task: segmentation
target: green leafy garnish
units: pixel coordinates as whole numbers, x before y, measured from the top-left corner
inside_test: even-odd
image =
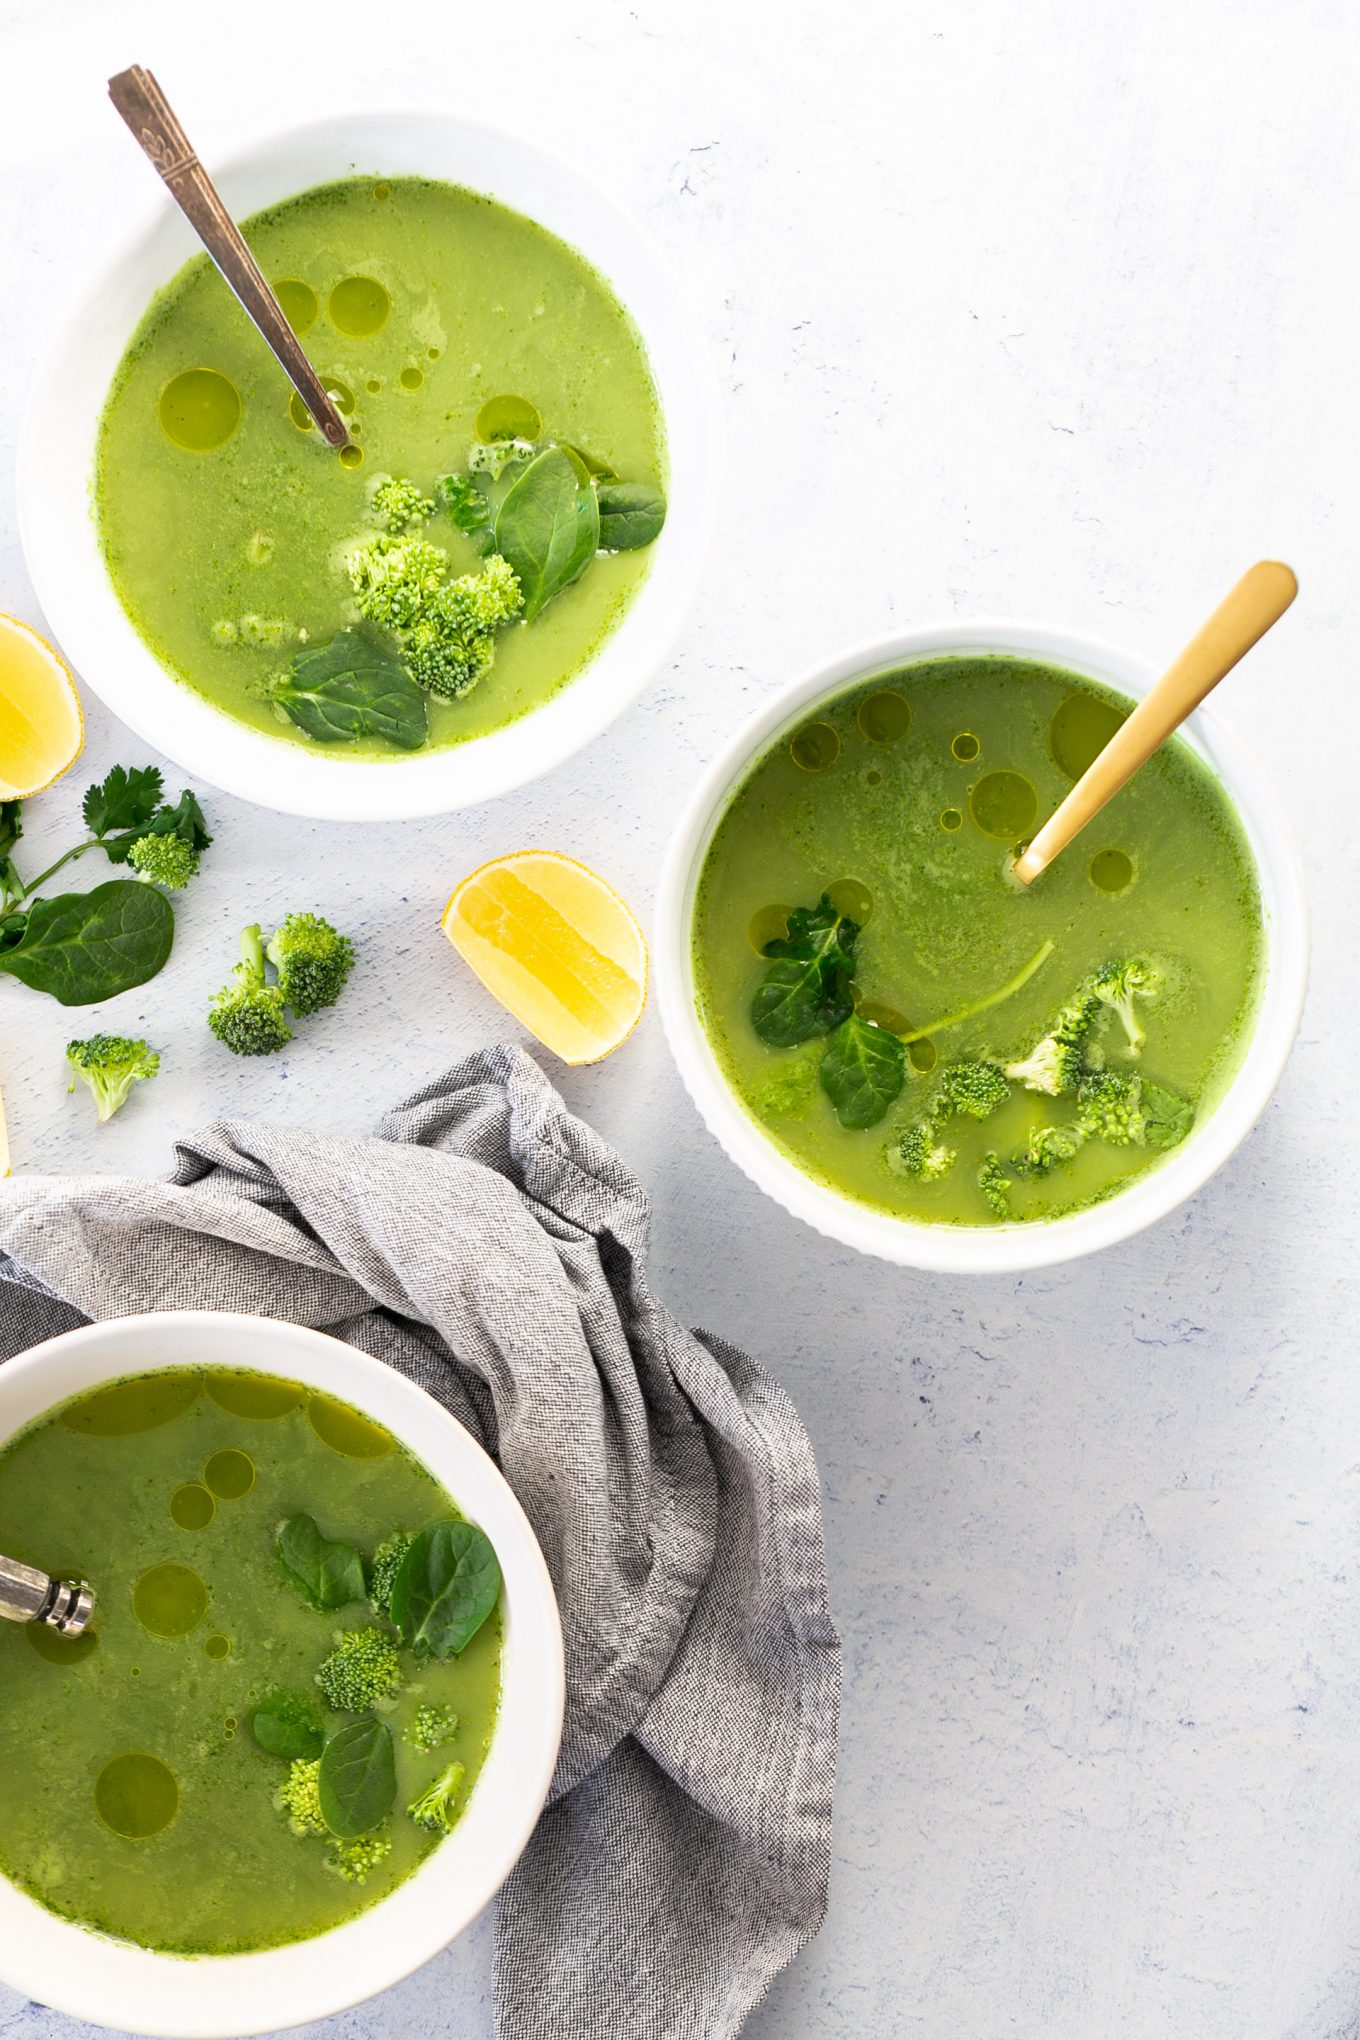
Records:
[[[364,1598],[366,1591],[363,1563],[357,1550],[345,1541],[327,1539],[311,1516],[301,1512],[288,1520],[278,1534],[278,1551],[285,1567],[316,1604],[325,1609],[338,1608]]]
[[[313,1710],[302,1700],[293,1695],[277,1694],[255,1709],[250,1720],[251,1733],[258,1745],[269,1753],[281,1758],[313,1760],[321,1755],[326,1739]]]
[[[480,1528],[466,1522],[450,1521],[431,1526],[414,1540],[395,1576],[390,1597],[390,1615],[406,1642],[418,1655],[444,1659],[461,1652],[492,1612],[500,1592],[501,1571],[492,1545]]]
[[[437,477],[434,490],[435,500],[446,512],[457,528],[468,534],[489,534],[492,523],[491,506],[484,489],[476,478],[468,474],[452,473]]]
[[[321,1752],[317,1791],[321,1813],[330,1832],[343,1838],[367,1834],[390,1812],[396,1796],[395,1751],[389,1727],[370,1715],[348,1724],[329,1738]]]
[[[166,964],[173,943],[174,917],[170,903],[159,889],[136,880],[118,879],[105,882],[86,893],[71,892],[37,900],[0,923],[0,970],[67,1006],[96,1003],[146,982]]]
[[[818,1034],[829,1033],[847,1019],[854,1008],[850,988],[859,925],[838,911],[825,893],[814,908],[797,908],[789,915],[786,935],[765,944],[764,955],[776,959],[755,993],[750,1012],[758,1038],[772,1047],[792,1047]]]
[[[610,479],[601,481],[597,488],[600,521],[598,546],[607,552],[638,549],[653,543],[665,522],[666,504],[661,493],[647,484]]]
[[[832,1035],[819,1067],[820,1083],[834,1106],[842,1127],[861,1131],[878,1123],[898,1097],[905,1083],[906,1051],[899,1037],[852,1014]]]
[[[495,549],[513,567],[523,595],[525,621],[532,621],[552,598],[575,580],[594,556],[600,544],[600,511],[595,488],[580,458],[560,447],[551,447],[536,455],[513,483],[499,505],[494,522]]]
[[[403,750],[419,749],[427,739],[426,697],[399,657],[351,627],[321,644],[299,648],[284,671],[269,683],[266,691],[297,726],[319,742],[349,741],[377,736]]]

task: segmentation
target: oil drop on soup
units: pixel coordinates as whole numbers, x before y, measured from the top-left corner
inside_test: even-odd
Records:
[[[698,1009],[728,1081],[765,1132],[807,1173],[848,1197],[912,1220],[967,1225],[1046,1219],[1110,1197],[1180,1142],[1232,1078],[1254,1009],[1263,950],[1261,909],[1251,851],[1220,784],[1181,740],[1166,745],[1031,889],[1008,876],[1012,858],[1108,740],[1131,704],[1072,673],[1010,657],[950,657],[874,677],[822,705],[756,762],[717,825],[701,874],[693,930]]]
[[[365,756],[454,743],[496,729],[540,705],[587,662],[636,594],[664,515],[665,446],[656,393],[637,330],[602,278],[567,244],[491,199],[437,181],[352,179],[316,188],[245,221],[250,244],[353,437],[338,454],[330,448],[206,255],[193,259],[151,304],[118,367],[99,430],[95,495],[99,531],[111,578],[133,624],[165,667],[232,716],[283,738]],[[436,547],[433,576],[406,557],[398,564],[399,606],[354,583],[346,561],[376,540],[384,589],[390,592],[392,540]],[[375,485],[391,476],[410,483],[418,515],[375,513]],[[517,581],[486,577],[504,553]]]
[[[459,1818],[494,1734],[500,1679],[499,1572],[484,1536],[460,1518],[454,1500],[389,1433],[347,1406],[275,1377],[212,1370],[138,1375],[51,1411],[0,1451],[0,1549],[95,1584],[94,1626],[83,1638],[0,1622],[0,1871],[56,1914],[149,1948],[185,1954],[251,1951],[309,1938],[359,1914],[406,1879]],[[438,1567],[452,1547],[482,1560],[478,1600],[459,1632],[407,1640],[402,1578]],[[378,1789],[362,1803],[333,1786],[356,1739],[373,1753]]]

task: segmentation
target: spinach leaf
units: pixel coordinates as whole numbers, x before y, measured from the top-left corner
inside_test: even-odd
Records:
[[[852,1014],[832,1035],[819,1067],[820,1080],[844,1128],[861,1131],[878,1123],[898,1097],[905,1082],[906,1051],[900,1038]]]
[[[102,781],[87,788],[81,812],[93,835],[101,837],[116,829],[142,833],[160,804],[163,786],[162,774],[157,767],[151,766],[128,769],[116,764]]]
[[[389,1813],[396,1795],[395,1751],[389,1727],[371,1715],[347,1724],[328,1739],[321,1753],[318,1783],[321,1814],[332,1834],[347,1839],[368,1833]]]
[[[765,945],[764,955],[777,959],[755,993],[750,1013],[758,1037],[770,1046],[793,1047],[817,1034],[829,1033],[847,1019],[854,1008],[849,988],[854,965],[854,948],[860,926],[839,912],[825,893],[813,909],[797,908],[789,916],[786,935]]]
[[[479,1528],[463,1521],[446,1521],[430,1527],[414,1540],[395,1576],[390,1599],[390,1615],[406,1642],[420,1655],[447,1658],[460,1652],[490,1615],[500,1593],[501,1575],[499,1564],[489,1540]]]
[[[0,948],[0,969],[67,1006],[95,1003],[146,982],[162,968],[171,953],[175,919],[168,899],[157,887],[126,879],[109,880],[85,893],[73,892],[36,900],[6,920]]]
[[[593,558],[600,544],[600,513],[595,489],[580,457],[562,447],[552,447],[536,455],[506,493],[495,515],[495,548],[515,570],[525,599],[524,619],[531,622],[550,599],[575,580]]]
[[[277,1547],[284,1566],[318,1606],[331,1610],[365,1598],[366,1587],[363,1565],[358,1551],[347,1542],[327,1540],[312,1517],[301,1512],[288,1520],[278,1533]]]
[[[615,551],[637,549],[650,545],[659,534],[665,521],[666,506],[664,497],[650,485],[612,480],[600,481],[597,491],[600,519],[599,546],[604,550]]]
[[[269,1753],[285,1759],[314,1759],[322,1753],[326,1737],[307,1703],[291,1695],[279,1694],[255,1708],[250,1723],[252,1736],[258,1745]]]
[[[589,475],[599,481],[607,480],[612,481],[617,479],[614,469],[581,447],[561,442],[564,450],[578,459]]]
[[[346,629],[324,642],[295,652],[286,671],[268,686],[269,697],[281,705],[296,725],[323,744],[376,736],[408,751],[424,745],[427,735],[425,696],[398,657],[354,629]]]

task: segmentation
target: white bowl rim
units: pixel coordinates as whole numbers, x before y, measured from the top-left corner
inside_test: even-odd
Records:
[[[858,1203],[806,1175],[759,1127],[730,1089],[696,1011],[690,933],[695,889],[709,841],[733,791],[776,735],[818,701],[887,669],[937,655],[1004,654],[1043,659],[1138,699],[1159,675],[1157,666],[1107,640],[1029,619],[947,619],[861,641],[778,688],[725,744],[701,776],[674,830],[664,860],[655,909],[653,968],[663,1025],[684,1083],[710,1132],[747,1176],[779,1204],[833,1240],[896,1264],[942,1273],[1010,1274],[1060,1264],[1131,1238],[1188,1200],[1227,1161],[1253,1128],[1278,1085],[1299,1028],[1307,986],[1309,947],[1307,899],[1300,853],[1279,800],[1254,759],[1220,716],[1201,706],[1181,732],[1223,785],[1249,840],[1261,889],[1266,949],[1256,1015],[1237,1069],[1210,1112],[1182,1146],[1118,1194],[1086,1210],[1042,1223],[969,1229],[902,1219]]]
[[[0,1366],[0,1446],[68,1397],[125,1375],[198,1365],[232,1364],[302,1380],[376,1417],[445,1485],[473,1520],[493,1524],[503,1571],[504,1649],[501,1712],[488,1756],[458,1828],[409,1878],[359,1917],[305,1941],[252,1954],[182,1957],[141,1948],[56,1917],[0,1874],[0,1978],[45,2006],[91,2023],[172,2040],[225,2040],[287,2028],[340,2013],[399,1982],[440,1952],[484,1910],[519,1859],[538,1821],[556,1768],[565,1700],[563,1641],[555,1593],[535,1534],[505,1478],[465,1427],[415,1382],[349,1343],[308,1327],[243,1313],[198,1310],[143,1313],[89,1324],[42,1342]],[[177,1356],[139,1362],[137,1346],[182,1341]],[[241,1358],[241,1344],[258,1341],[261,1358]],[[217,1340],[236,1360],[207,1358]],[[478,1797],[494,1778],[495,1807],[487,1797]],[[470,1873],[465,1859],[485,1844]]]
[[[199,248],[166,194],[148,203],[62,321],[32,387],[21,435],[17,472],[18,518],[24,556],[48,627],[75,672],[135,734],[208,784],[276,811],[341,821],[403,819],[451,812],[498,797],[556,768],[602,733],[636,701],[670,655],[692,608],[705,566],[724,451],[722,408],[712,360],[671,262],[639,222],[586,172],[501,125],[414,103],[280,126],[213,159],[213,174],[230,206],[238,180],[273,165],[275,190],[247,208],[281,201],[326,178],[365,174],[364,163],[423,131],[442,134],[445,149],[468,151],[551,194],[539,208],[475,167],[387,168],[392,175],[425,175],[487,193],[562,239],[602,275],[636,324],[657,386],[669,461],[667,520],[638,591],[580,670],[538,705],[499,729],[444,749],[368,761],[281,741],[232,717],[163,668],[123,609],[104,566],[91,506],[94,431],[113,370],[153,294]],[[163,239],[173,241],[174,260],[158,263],[130,321],[107,334],[116,280]],[[109,356],[99,383],[79,464],[61,452],[75,429],[71,414],[80,385],[72,365]],[[322,179],[286,169],[288,159],[330,144],[336,160]],[[583,230],[543,216],[555,208],[589,221]]]

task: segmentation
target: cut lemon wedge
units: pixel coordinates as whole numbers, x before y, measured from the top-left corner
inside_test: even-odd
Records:
[[[570,1065],[597,1061],[614,1051],[635,1028],[646,1000],[647,948],[639,922],[623,900],[599,876],[577,861],[553,852],[524,851],[487,863],[462,881],[449,900],[441,924],[451,943],[493,995],[552,1052]]]
[[[82,748],[84,737],[83,717],[71,673],[54,649],[32,628],[12,617],[0,614],[0,800],[24,799],[44,789],[69,768]]]

